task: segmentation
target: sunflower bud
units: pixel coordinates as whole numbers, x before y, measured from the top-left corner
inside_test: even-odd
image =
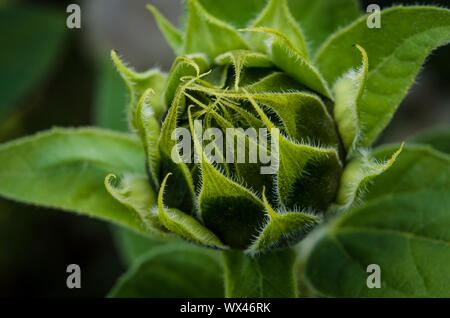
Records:
[[[175,52],[179,53],[168,75],[155,71],[137,73],[125,67],[113,51],[113,59],[129,87],[130,95],[128,115],[131,127],[140,136],[147,154],[149,181],[158,194],[157,203],[148,216],[154,226],[158,224],[160,232],[172,232],[192,242],[210,247],[243,249],[253,252],[290,245],[297,242],[321,220],[331,203],[335,200],[342,171],[341,159],[345,156],[335,122],[330,114],[333,98],[327,85],[307,58],[307,50],[300,30],[291,16],[285,1],[271,1],[249,29],[238,30],[212,16],[195,0],[190,0],[188,26],[183,36],[151,6],[150,8]],[[286,20],[280,28],[280,17]]]

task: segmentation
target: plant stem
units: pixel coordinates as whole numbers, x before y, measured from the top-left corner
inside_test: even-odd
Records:
[[[225,293],[226,297],[249,298],[256,298],[260,297],[265,298],[292,298],[297,297],[297,289],[294,268],[296,257],[295,249],[280,249],[253,256],[246,254],[239,250],[223,251],[225,275]]]

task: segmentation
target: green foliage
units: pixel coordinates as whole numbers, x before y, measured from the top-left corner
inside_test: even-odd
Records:
[[[356,71],[352,70],[335,82],[334,89],[335,101],[334,112],[334,116],[345,148],[347,152],[347,157],[352,157],[354,150],[358,148],[362,132],[361,121],[361,111],[360,106],[362,95],[363,97],[369,67],[367,54],[363,48],[356,44],[355,45],[361,52],[363,57],[362,66]]]
[[[128,127],[124,106],[127,102],[127,87],[113,63],[108,59],[99,59],[97,69],[96,91],[94,105],[94,118],[95,124],[101,127],[121,131],[128,131]],[[111,229],[119,253],[122,260],[125,265],[130,265],[139,257],[147,252],[154,247],[173,240],[168,240],[168,234],[158,239],[154,238],[149,238],[146,233],[139,233],[128,228],[119,226],[112,226]],[[161,234],[158,230],[155,234]],[[151,189],[152,193],[155,191]]]
[[[253,28],[263,27],[272,29],[282,33],[287,38],[294,48],[300,52],[302,56],[306,58],[308,54],[307,48],[301,29],[292,16],[289,10],[286,0],[271,0],[261,14],[252,24]],[[261,34],[252,34],[249,39],[252,44],[254,49],[258,51],[265,51],[265,45]]]
[[[120,257],[123,264],[127,266],[131,266],[138,258],[145,254],[149,251],[159,246],[166,244],[171,244],[171,242],[164,239],[155,239],[136,232],[127,228],[117,226],[112,229],[113,237],[115,243]]]
[[[450,157],[425,146],[406,147],[388,172],[379,176],[368,189],[364,204],[339,217],[318,233],[307,248],[309,252],[305,261],[302,281],[310,286],[315,294],[328,297],[449,297],[450,239],[448,228],[450,224],[450,202],[448,194],[450,187]],[[365,270],[369,264],[378,264],[381,269],[381,288],[368,289],[366,285],[368,274]],[[374,152],[377,158],[387,158],[399,147],[385,147]]]
[[[257,256],[250,256],[235,250],[224,252],[225,282],[225,296],[235,298],[255,298],[259,297],[264,298],[277,297],[292,298],[297,296],[294,274],[295,252],[290,249],[280,249],[269,254],[264,254]]]
[[[202,6],[211,14],[217,18],[223,21],[227,22],[237,28],[242,28],[247,27],[250,22],[255,18],[257,13],[263,10],[268,0],[244,0],[246,1],[238,0],[219,1],[215,0],[199,0]]]
[[[249,251],[254,252],[290,244],[288,242],[298,240],[298,236],[304,236],[308,231],[321,220],[317,217],[306,213],[298,212],[293,212],[275,211],[270,205],[265,195],[265,188],[262,193],[264,205],[268,216],[267,223],[257,239],[252,244]]]
[[[183,41],[182,35],[180,31],[175,28],[169,21],[167,21],[155,7],[151,5],[147,5],[148,10],[152,12],[159,27],[162,33],[163,33],[169,44],[176,54],[180,54],[182,49]]]
[[[144,225],[133,212],[113,199],[106,190],[103,181],[106,175],[111,172],[120,175],[127,172],[145,175],[144,153],[140,144],[133,136],[96,129],[53,129],[53,130],[15,141],[0,146],[0,177],[2,181],[0,185],[0,194],[13,200],[80,213],[110,221],[129,227],[140,232],[146,233]]]
[[[383,162],[381,162],[371,157],[371,154],[364,152],[349,161],[342,175],[339,189],[336,200],[336,205],[342,208],[347,208],[356,203],[360,202],[366,190],[367,185],[375,178],[389,169],[402,151],[403,144],[398,151],[394,153],[390,159]]]
[[[205,244],[213,232],[221,244],[213,243],[213,247],[224,244],[230,247],[244,249],[257,247],[251,243],[260,236],[266,226],[273,227],[265,222],[266,217],[260,195],[263,186],[267,186],[272,195],[277,197],[277,208],[284,207],[297,214],[295,207],[312,208],[324,212],[334,197],[342,167],[339,157],[339,141],[332,119],[323,103],[314,95],[304,91],[303,86],[273,70],[270,56],[245,50],[236,50],[214,58],[220,64],[207,72],[203,72],[211,66],[199,55],[178,57],[169,73],[164,100],[171,105],[162,125],[160,137],[154,147],[147,147],[148,157],[155,158],[155,149],[159,148],[160,158],[155,163],[149,159],[150,170],[158,185],[164,176],[172,174],[163,190],[168,193],[163,197],[167,210],[160,203],[159,214],[165,226],[189,240]],[[197,166],[183,162],[179,153],[173,151],[177,147],[173,135],[175,128],[188,126],[191,130],[191,137],[196,135],[192,118],[203,119],[204,129],[210,128],[213,121],[224,131],[229,128],[238,127],[243,123],[240,116],[245,120],[246,127],[260,126],[270,129],[277,127],[257,103],[274,110],[283,122],[280,127],[295,136],[296,142],[281,135],[279,146],[281,165],[275,182],[259,173],[260,164],[234,164],[224,163],[219,170],[209,161],[200,141],[194,137],[195,152],[202,155],[201,165]],[[244,133],[237,133],[238,139],[245,140],[247,150],[256,143]],[[269,245],[274,244],[283,236],[289,236],[294,229],[289,228],[286,233],[279,233]],[[299,101],[294,118],[286,105]],[[224,72],[224,65],[233,67],[234,73]],[[228,83],[234,83],[234,91],[222,87]],[[315,146],[322,141],[330,144],[328,148]],[[301,226],[306,223],[296,223],[295,231],[302,231]],[[194,1],[192,10],[201,10],[198,3]],[[300,197],[291,194],[301,191],[307,194]],[[310,119],[314,116],[323,120],[314,123]],[[212,33],[217,25],[206,25]],[[208,233],[202,238],[193,234]],[[301,130],[296,127],[300,122],[304,126]],[[233,170],[237,174],[237,181],[232,176]],[[256,76],[255,80],[249,80],[248,76]],[[273,88],[279,86],[280,94]],[[267,74],[258,74],[267,69]],[[259,248],[268,248],[265,243]],[[311,179],[305,175],[316,175]],[[160,166],[153,172],[154,165]],[[217,41],[223,40],[218,36]],[[244,106],[249,103],[250,108]]]
[[[185,77],[192,76],[197,76],[201,73],[204,73],[208,69],[209,63],[205,55],[201,54],[191,55],[188,57],[181,56],[176,59],[171,68],[164,91],[164,100],[167,106],[171,104],[176,95],[177,90],[178,86],[182,83],[181,79]]]
[[[361,115],[360,124],[364,129],[360,138],[362,146],[369,146],[390,121],[395,111],[413,83],[425,59],[435,48],[447,44],[450,40],[450,10],[432,7],[419,6],[403,7],[399,6],[382,11],[381,15],[382,27],[371,29],[367,27],[366,22],[367,17],[363,17],[332,35],[321,47],[318,51],[315,60],[326,81],[331,85],[350,69],[360,64],[360,57],[351,46],[357,42],[368,53],[369,67],[364,93],[361,98],[359,107]]]
[[[139,101],[144,93],[148,88],[152,88],[154,92],[158,92],[151,97],[152,110],[154,113],[154,117],[159,118],[167,108],[162,102],[161,99],[162,90],[165,85],[166,75],[155,69],[151,69],[145,72],[139,73],[127,67],[120,59],[115,51],[111,51],[111,56],[118,70],[125,82],[128,88],[128,102],[127,111],[129,123],[132,129],[137,129],[137,118],[136,113]]]
[[[198,0],[188,0],[189,14],[184,43],[184,54],[203,53],[212,59],[221,54],[229,51],[249,48],[245,42],[234,28],[224,22],[217,19],[209,14],[198,2]]]
[[[166,228],[175,233],[177,233],[189,241],[211,247],[215,247],[222,248],[224,245],[217,236],[193,217],[175,208],[165,208],[163,205],[163,194],[167,180],[171,174],[168,174],[163,181],[161,187],[158,197],[158,213],[160,221]]]
[[[448,250],[450,168],[448,153],[448,131],[417,137],[416,142],[433,146],[389,147],[372,151],[368,148],[389,122],[414,80],[428,53],[450,41],[450,14],[448,9],[420,6],[391,8],[381,12],[381,29],[368,28],[355,0],[327,1],[261,0],[233,1],[186,0],[188,18],[184,31],[178,30],[152,6],[148,7],[177,57],[168,75],[154,69],[139,74],[126,66],[113,50],[111,56],[128,89],[128,104],[126,111],[129,127],[138,137],[95,129],[55,130],[0,146],[0,194],[11,199],[83,213],[124,225],[144,235],[167,239],[181,238],[199,245],[224,250],[225,297],[297,297],[296,277],[318,296],[448,296],[450,254]],[[125,253],[129,260],[141,255],[110,293],[117,297],[223,297],[221,269],[216,252],[178,242],[158,246],[145,253],[146,247],[157,245],[125,234],[123,244],[131,252]],[[119,117],[111,116],[110,111],[117,113],[118,93],[123,88],[105,67],[97,100],[99,124],[124,130]],[[382,289],[367,289],[365,266],[379,263],[383,271]],[[240,151],[250,155],[251,151],[277,156],[270,176],[260,170],[267,167],[261,158],[236,163]],[[197,132],[213,128],[224,134],[230,128],[241,128],[225,142],[225,150],[220,148],[217,135],[205,140]],[[194,148],[181,155],[175,128],[188,128]],[[289,247],[301,241],[303,254],[296,269],[296,250]],[[267,135],[258,130],[252,137],[249,128],[267,128]],[[226,160],[216,163],[212,157]],[[265,143],[256,141],[267,136]]]
[[[175,298],[207,298],[214,297],[218,298],[224,296],[223,287],[222,268],[218,252],[204,249],[183,243],[172,243],[154,248],[140,257],[131,267],[119,280],[110,293],[108,297],[133,298],[162,298],[166,297]]]
[[[305,55],[296,48],[285,35],[278,31],[268,28],[249,28],[242,30],[259,33],[264,33],[268,35],[264,40],[260,40],[266,47],[263,51],[263,53],[268,53],[275,65],[302,84],[326,97],[331,98],[331,93],[326,83],[319,72],[308,60]]]
[[[127,90],[126,85],[110,60],[111,59],[99,59],[97,66],[97,70],[96,91],[94,105],[94,119],[97,126],[104,128],[112,129],[120,131],[127,131],[128,129],[127,121],[125,117],[126,114],[124,108],[127,101]]]
[[[312,1],[308,0],[288,0],[292,14],[296,20],[301,26],[304,32],[308,44],[308,48],[312,56],[324,41],[332,34],[341,28],[346,26],[356,19],[360,16],[359,0],[316,0]]]
[[[231,65],[234,67],[234,71],[236,75],[234,87],[237,91],[241,83],[240,82],[241,78],[240,77],[244,68],[248,68],[252,67],[257,68],[269,68],[274,66],[272,62],[266,55],[255,52],[248,50],[236,50],[231,52],[225,53],[217,57],[215,60],[219,65]],[[219,84],[217,88],[222,88],[226,84],[222,81],[220,86]]]

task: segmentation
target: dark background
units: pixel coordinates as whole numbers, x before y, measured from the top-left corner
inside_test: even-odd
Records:
[[[173,55],[157,29],[152,17],[145,9],[145,3],[153,3],[175,23],[182,8],[178,0],[88,0],[84,2],[55,0],[33,0],[29,1],[7,1],[35,7],[51,8],[65,15],[67,4],[80,3],[82,10],[82,29],[65,30],[65,42],[51,70],[39,84],[16,101],[13,109],[0,119],[0,142],[26,135],[55,126],[83,126],[98,123],[94,109],[99,83],[99,61],[107,59],[109,49],[115,48],[141,71],[158,64],[164,71],[169,68]],[[23,296],[50,297],[103,297],[114,283],[118,275],[125,271],[125,266],[116,248],[110,226],[102,222],[57,211],[20,204],[0,199],[0,296],[6,297]],[[415,86],[403,103],[390,126],[379,139],[379,143],[405,140],[419,131],[438,125],[450,123],[450,46],[438,50],[430,57]],[[66,266],[73,263],[80,264],[82,272],[82,289],[71,289],[66,288]],[[363,8],[374,2],[383,7],[392,5],[393,1],[362,1]],[[424,4],[437,4],[448,6],[448,1],[420,1]],[[417,1],[396,1],[396,3],[413,4]],[[0,38],[1,50],[9,50],[5,45]],[[0,79],[0,83],[8,79]]]

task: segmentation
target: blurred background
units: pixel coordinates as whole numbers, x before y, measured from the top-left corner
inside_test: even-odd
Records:
[[[82,126],[93,125],[122,130],[127,129],[124,114],[127,97],[125,87],[109,59],[109,50],[116,49],[125,60],[140,72],[156,66],[168,72],[174,56],[158,29],[151,15],[144,7],[149,3],[153,4],[176,25],[182,25],[183,4],[181,0],[88,0],[84,1],[46,0],[0,0],[0,143],[56,126]],[[53,210],[24,205],[0,199],[0,297],[28,296],[51,297],[104,297],[133,257],[159,243],[146,240],[98,221]],[[393,121],[377,143],[382,143],[407,140],[415,134],[428,128],[450,124],[450,46],[437,50],[428,60],[413,89],[400,107]],[[73,263],[80,265],[82,276],[82,289],[68,289],[66,285],[66,266]],[[81,29],[67,29],[66,24],[66,8],[71,2],[81,6]],[[394,1],[362,1],[360,6],[365,9],[369,3],[376,3],[383,7],[390,6]],[[450,5],[447,0],[419,1],[425,4]],[[395,1],[407,4],[413,1]]]

